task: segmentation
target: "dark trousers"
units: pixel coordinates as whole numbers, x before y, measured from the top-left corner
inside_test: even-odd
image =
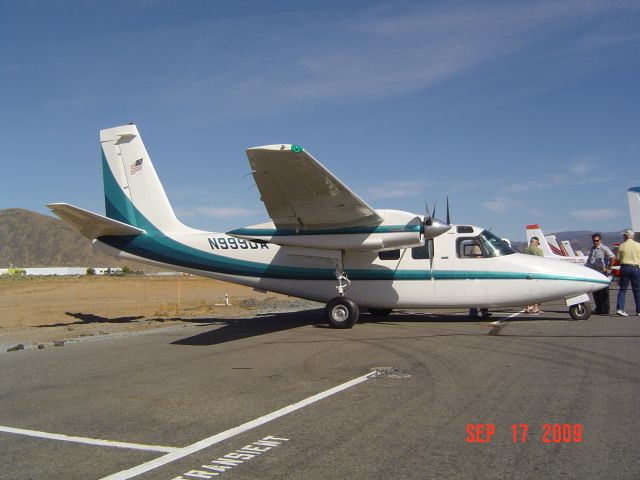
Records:
[[[593,296],[595,305],[595,314],[609,314],[610,309],[609,290],[608,284],[607,287],[597,291],[593,292]]]
[[[631,285],[636,309],[636,313],[640,313],[640,268],[637,266],[622,264],[620,270],[620,278],[619,283],[620,289],[617,298],[617,310],[624,310],[626,291],[630,283]]]

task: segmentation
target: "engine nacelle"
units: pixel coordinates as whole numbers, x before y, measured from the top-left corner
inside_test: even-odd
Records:
[[[419,246],[423,243],[421,218],[411,213],[391,210],[382,210],[376,212],[385,219],[379,225],[351,227],[319,229],[282,229],[276,228],[272,221],[231,231],[228,235],[253,241],[261,241],[283,246],[288,246],[335,250],[375,251]]]

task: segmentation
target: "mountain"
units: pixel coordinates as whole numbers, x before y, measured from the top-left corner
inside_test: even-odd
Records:
[[[23,209],[12,208],[0,210],[0,268],[6,268],[11,264],[19,268],[32,267],[81,266],[107,267],[128,266],[131,270],[138,271],[143,270],[150,271],[149,267],[133,262],[126,262],[93,250],[88,240],[62,221],[56,218]]]
[[[556,238],[560,241],[565,240],[569,240],[574,250],[580,250],[586,254],[593,243],[591,237],[596,232],[588,231],[569,231],[565,232],[560,232],[556,233]],[[614,232],[600,232],[602,241],[603,244],[612,249],[615,243],[620,243],[624,240],[621,234],[622,229]]]

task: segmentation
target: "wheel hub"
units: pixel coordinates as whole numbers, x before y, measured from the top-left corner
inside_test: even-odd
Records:
[[[344,306],[342,305],[338,305],[333,308],[332,314],[333,318],[337,321],[344,321],[349,318],[349,313],[348,309]]]

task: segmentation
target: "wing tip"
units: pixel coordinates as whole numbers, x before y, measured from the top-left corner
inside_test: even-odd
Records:
[[[252,151],[266,150],[271,151],[291,151],[296,153],[304,151],[304,148],[298,145],[294,144],[274,144],[272,145],[268,145],[252,147],[246,149],[247,152]]]

